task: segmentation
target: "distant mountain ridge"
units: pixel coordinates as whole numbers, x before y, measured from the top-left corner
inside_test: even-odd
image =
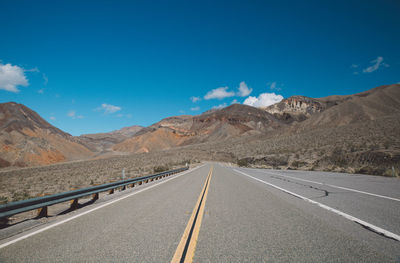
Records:
[[[277,129],[286,125],[271,114],[263,110],[249,106],[238,104],[234,104],[222,109],[213,111],[209,111],[197,116],[177,116],[164,119],[143,130],[136,135],[114,146],[113,149],[117,151],[138,153],[141,152],[148,152],[156,150],[164,150],[179,146],[201,143],[205,142],[221,140],[233,137],[258,134]]]
[[[144,127],[136,125],[127,127],[107,133],[84,134],[78,137],[80,142],[92,151],[102,153],[108,152],[112,150],[112,146],[125,140],[131,137],[143,129]]]
[[[393,115],[400,115],[400,84],[382,86],[357,94],[342,96],[332,96],[321,98],[311,98],[303,96],[292,96],[268,107],[258,108],[240,104],[234,104],[225,108],[208,111],[196,116],[188,115],[169,117],[147,127],[131,126],[107,133],[87,134],[76,137],[64,132],[48,123],[35,112],[23,105],[12,102],[0,104],[0,167],[41,165],[73,160],[101,157],[118,154],[151,152],[160,151],[182,146],[219,142],[226,140],[234,140],[248,136],[261,135],[267,138],[270,134],[293,134],[316,129],[343,126],[384,118]]]

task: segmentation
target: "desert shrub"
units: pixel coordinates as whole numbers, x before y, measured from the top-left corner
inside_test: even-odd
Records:
[[[280,166],[284,166],[288,165],[288,156],[266,156],[264,157],[255,161],[258,164],[260,164],[272,166],[275,168],[276,168]]]
[[[167,165],[159,165],[161,166],[157,166],[153,168],[153,172],[156,173],[158,173],[166,171],[170,169]]]
[[[0,196],[0,204],[4,204],[8,203],[8,197],[2,196]]]
[[[339,148],[335,148],[329,157],[328,157],[330,162],[335,165],[340,167],[344,167],[348,165],[348,159],[344,151],[343,151]]]
[[[239,159],[237,162],[237,164],[241,167],[248,167],[249,165],[249,159],[247,158],[242,158],[244,159]]]
[[[22,192],[14,192],[12,196],[12,200],[13,202],[17,201],[24,200],[31,198],[31,197],[27,191],[25,190]]]
[[[307,162],[302,161],[298,161],[296,160],[291,163],[291,167],[297,168],[300,167],[307,165]]]

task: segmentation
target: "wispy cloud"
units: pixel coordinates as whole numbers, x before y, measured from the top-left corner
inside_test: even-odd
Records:
[[[132,118],[132,115],[130,114],[124,114],[120,113],[116,115],[118,118],[124,118],[122,117],[127,118]]]
[[[229,104],[238,104],[239,103],[237,99],[235,99]]]
[[[213,106],[212,109],[221,109],[227,107],[227,104],[225,103],[215,106]]]
[[[201,100],[201,99],[202,98],[193,96],[189,99],[194,103],[195,103]]]
[[[52,116],[50,116],[49,119],[54,121],[55,119],[56,121],[56,117]]]
[[[0,90],[4,90],[16,93],[19,92],[18,86],[27,86],[29,85],[28,80],[25,75],[25,70],[22,68],[18,66],[9,64],[4,64],[0,63]]]
[[[204,96],[204,99],[208,100],[211,99],[223,99],[228,97],[232,97],[235,96],[235,92],[231,91],[228,91],[228,87],[219,87],[221,88],[217,88],[210,91]]]
[[[382,66],[387,67],[389,67],[389,65],[383,62],[383,57],[379,56],[378,57],[370,62],[370,63],[374,65],[372,65],[364,69],[363,68],[363,73],[371,73],[377,70]]]
[[[237,96],[244,97],[248,96],[252,91],[252,89],[250,88],[248,88],[247,84],[243,81],[241,82],[240,82],[237,94]]]
[[[73,119],[82,119],[85,117],[82,115],[77,115],[75,110],[70,110],[67,114],[67,116]]]
[[[46,86],[48,83],[48,79],[47,75],[43,73],[42,75],[44,83],[42,83]]]
[[[267,82],[267,87],[272,91],[281,91],[283,86],[283,84],[279,84],[279,86],[277,82],[269,82],[268,84]]]
[[[46,89],[42,88],[38,90],[39,95],[40,94],[43,94],[45,90]]]
[[[100,104],[102,105],[95,110],[104,111],[105,114],[109,114],[114,113],[121,110],[122,108],[118,106],[113,105],[105,103],[102,103],[104,104]]]
[[[199,111],[200,109],[200,107],[198,106],[197,107],[193,107],[189,109],[192,111]]]
[[[248,105],[255,107],[266,107],[279,102],[283,99],[283,96],[275,94],[276,93],[263,93],[256,97],[250,96],[244,100],[243,104]]]

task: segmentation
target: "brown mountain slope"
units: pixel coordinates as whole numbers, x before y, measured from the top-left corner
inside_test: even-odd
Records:
[[[133,137],[115,145],[113,149],[117,151],[128,152],[145,152],[168,149],[179,146],[187,145],[219,140],[246,135],[259,134],[280,128],[286,125],[281,121],[277,120],[273,115],[260,109],[245,105],[235,104],[228,107],[218,110],[206,112],[197,116],[177,116],[164,119],[141,131]]]
[[[133,136],[145,127],[135,125],[133,126],[127,127],[107,133],[84,134],[78,137],[81,143],[82,143],[88,148],[94,152],[100,153],[104,153],[112,151],[112,146],[125,140]]]
[[[307,129],[311,127],[317,127],[324,126],[335,127],[363,121],[373,120],[400,113],[400,85],[398,84],[381,86],[358,94],[343,96],[331,96],[317,99],[320,101],[331,106],[325,110],[313,115],[307,120],[300,124],[301,129]]]
[[[84,146],[79,143],[74,137],[64,132],[48,123],[35,112],[23,105],[12,102],[0,104],[0,167],[13,166],[26,166],[50,164],[62,161],[86,158],[92,156],[92,152]]]

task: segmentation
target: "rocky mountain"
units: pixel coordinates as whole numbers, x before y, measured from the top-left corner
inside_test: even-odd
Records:
[[[277,103],[267,107],[261,108],[272,114],[277,118],[288,123],[296,122],[300,122],[305,120],[309,118],[310,116],[323,111],[332,106],[332,104],[321,100],[307,97],[303,96],[292,96]]]
[[[69,134],[64,132],[48,123],[35,112],[23,105],[12,102],[0,104],[0,167],[15,166],[26,166],[50,164],[63,161],[90,158],[93,154],[90,150]]]
[[[259,134],[284,127],[286,124],[276,118],[271,114],[263,110],[246,105],[234,104],[225,108],[213,111],[208,111],[200,115],[194,116],[177,116],[164,119],[142,130],[134,136],[112,147],[115,151],[128,152],[146,152],[169,149],[174,147],[220,140],[241,136]]]
[[[278,119],[292,125],[302,122],[301,126],[305,128],[318,127],[322,125],[336,126],[344,125],[360,121],[372,120],[386,116],[394,113],[399,112],[400,98],[400,84],[385,85],[357,94],[340,96],[336,95],[322,98],[311,98],[303,96],[293,96],[283,100],[276,104],[262,109],[272,114]]]

